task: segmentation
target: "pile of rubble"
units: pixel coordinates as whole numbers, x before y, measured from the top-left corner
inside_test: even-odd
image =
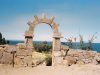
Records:
[[[97,51],[92,51],[78,50],[71,49],[66,53],[68,54],[64,57],[63,64],[65,65],[69,65],[69,66],[73,64],[87,64],[91,63],[92,64],[97,64],[95,65],[100,64],[100,53],[95,52]]]

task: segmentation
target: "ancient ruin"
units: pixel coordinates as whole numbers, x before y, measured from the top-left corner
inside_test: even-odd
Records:
[[[97,64],[95,65],[100,64],[100,53],[98,53],[95,51],[90,51],[80,50],[82,49],[78,50],[72,49],[65,45],[61,45],[60,37],[61,39],[62,37],[59,31],[58,32],[58,27],[59,25],[54,22],[54,17],[52,17],[49,19],[48,19],[45,14],[42,18],[37,17],[39,16],[34,16],[34,21],[32,22],[28,22],[29,28],[25,33],[25,39],[24,43],[18,43],[18,44],[14,46],[10,45],[0,45],[0,64],[6,64],[13,65],[13,67],[17,66],[22,67],[31,67],[39,65],[38,63],[42,62],[43,65],[43,62],[46,62],[45,58],[43,60],[37,59],[37,57],[45,57],[45,55],[44,56],[40,53],[37,53],[37,55],[34,54],[36,53],[34,50],[33,42],[34,34],[34,28],[38,25],[42,23],[45,23],[49,25],[53,31],[53,42],[52,47],[53,45],[52,54],[52,64],[53,66],[58,65],[64,65],[71,66],[73,64],[90,64],[88,63]],[[34,55],[36,56],[36,58],[33,58],[32,55]]]
[[[42,18],[37,17],[39,16],[34,16],[34,21],[32,22],[28,22],[29,27],[28,31],[25,32],[25,40],[26,38],[25,43],[27,49],[33,49],[34,48],[33,45],[34,32],[34,28],[41,23],[46,23],[47,24],[52,28],[53,32],[53,45],[52,58],[52,63],[53,65],[59,63],[62,63],[60,61],[58,62],[59,58],[63,58],[61,56],[61,45],[60,38],[62,38],[61,34],[58,30],[58,26],[60,26],[54,22],[54,17],[50,17],[52,18],[48,19],[45,14]]]

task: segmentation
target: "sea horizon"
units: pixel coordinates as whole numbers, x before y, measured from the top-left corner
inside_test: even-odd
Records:
[[[93,51],[95,51],[100,52],[100,43],[92,43],[93,47]],[[10,41],[9,45],[15,45],[19,43],[24,43],[24,40],[8,40]],[[77,43],[73,42],[73,45],[74,49],[79,49],[79,42],[75,42]],[[41,42],[44,42],[42,41],[33,41],[33,43],[37,43],[37,44]],[[52,41],[47,41],[48,44],[52,44]],[[87,46],[87,42],[84,42],[84,45]],[[63,44],[64,43],[68,43],[66,42],[60,42]]]

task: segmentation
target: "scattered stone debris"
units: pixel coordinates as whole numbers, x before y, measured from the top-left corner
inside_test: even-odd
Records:
[[[98,64],[100,64],[100,53],[95,52],[97,51],[92,51],[78,50],[70,49],[67,53],[67,54],[64,58],[64,64],[66,59],[67,66],[68,65],[71,64],[69,65],[74,64],[89,64],[89,63],[97,65]]]

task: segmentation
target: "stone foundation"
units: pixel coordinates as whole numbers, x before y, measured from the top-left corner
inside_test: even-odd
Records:
[[[28,67],[26,66],[32,67],[32,50],[22,49],[17,49],[15,56],[14,63],[15,61],[15,65],[19,66]]]
[[[15,46],[6,46],[4,47],[0,47],[0,64],[6,64],[14,66],[12,67],[16,66],[23,67],[28,67],[26,66],[31,67],[32,65],[32,50],[21,49]]]

